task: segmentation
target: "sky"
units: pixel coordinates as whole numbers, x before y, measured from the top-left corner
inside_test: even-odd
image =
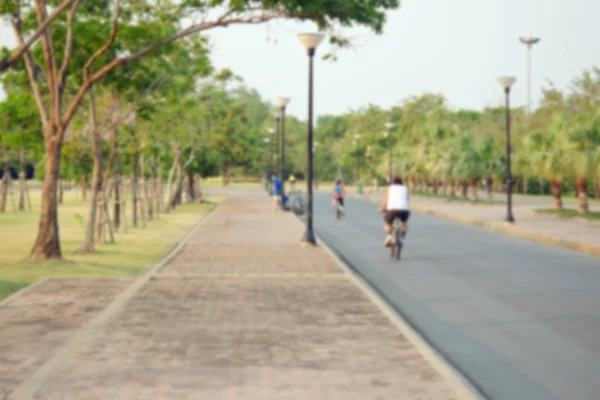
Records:
[[[600,66],[600,25],[596,22],[600,11],[600,1],[589,0],[403,0],[400,9],[390,12],[382,35],[377,35],[363,28],[344,29],[344,33],[353,39],[354,47],[339,51],[337,62],[324,61],[319,58],[330,50],[325,40],[317,50],[315,61],[315,88],[314,107],[315,115],[338,114],[372,104],[387,107],[399,104],[409,96],[431,92],[442,93],[453,107],[476,109],[503,104],[503,92],[496,77],[507,75],[518,77],[511,96],[513,105],[527,105],[527,49],[519,40],[519,36],[538,36],[542,40],[533,48],[532,69],[532,94],[534,108],[548,79],[559,88],[567,88],[571,81],[593,65]],[[303,119],[307,117],[308,83],[308,68],[306,52],[297,37],[297,33],[315,31],[315,26],[289,21],[273,21],[263,25],[235,26],[210,31],[213,62],[217,68],[228,67],[243,78],[246,84],[257,89],[266,101],[274,101],[278,96],[291,97],[288,113]],[[10,29],[1,28],[0,44],[15,44]]]

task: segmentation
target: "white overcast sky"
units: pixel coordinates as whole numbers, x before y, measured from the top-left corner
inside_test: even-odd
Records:
[[[514,105],[525,105],[527,100],[527,55],[525,46],[519,43],[518,36],[529,35],[541,37],[542,41],[533,48],[533,89],[534,105],[546,80],[551,80],[560,88],[566,88],[572,79],[593,65],[600,66],[600,25],[597,21],[600,11],[600,1],[591,0],[403,0],[401,8],[389,14],[384,34],[377,36],[363,29],[345,31],[355,39],[356,47],[341,51],[337,62],[331,63],[315,58],[315,114],[331,114],[359,108],[371,103],[387,107],[397,104],[406,97],[430,91],[444,94],[454,107],[480,109],[488,105],[501,104],[503,92],[495,79],[501,75],[513,75],[517,77],[513,98]],[[210,36],[214,47],[212,58],[216,67],[228,67],[244,78],[246,84],[257,89],[268,100],[281,96],[290,97],[289,113],[305,119],[307,112],[307,61],[305,52],[295,33],[312,30],[310,24],[300,24],[287,21],[278,21],[259,26],[233,27],[211,31]],[[4,27],[0,32],[0,44],[14,44],[11,31]],[[327,50],[328,44],[317,50],[322,56]]]

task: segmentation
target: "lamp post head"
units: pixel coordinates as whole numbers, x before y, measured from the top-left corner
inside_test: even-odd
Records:
[[[500,77],[497,79],[499,84],[504,88],[505,92],[509,93],[512,86],[513,86],[516,81],[516,77],[510,77],[506,76],[504,77]]]
[[[529,36],[524,36],[519,38],[520,42],[529,46],[531,46],[539,42],[541,39],[537,37]]]
[[[313,56],[317,47],[323,39],[324,35],[320,33],[302,33],[297,36],[305,47],[309,55],[309,56]]]
[[[291,100],[290,98],[284,97],[278,97],[276,100],[276,102],[277,106],[281,109],[285,108],[289,103]]]

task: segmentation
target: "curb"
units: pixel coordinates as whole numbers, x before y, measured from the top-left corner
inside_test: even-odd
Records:
[[[201,219],[167,254],[164,258],[140,276],[119,295],[98,315],[79,328],[69,340],[60,347],[53,357],[47,360],[12,392],[6,399],[11,400],[30,400],[34,398],[39,390],[50,376],[58,370],[77,354],[80,348],[87,343],[91,342],[110,321],[125,309],[126,305],[137,293],[162,268],[183,248],[191,236],[197,232],[201,227],[215,215],[216,208]]]
[[[600,256],[600,247],[590,245],[566,240],[551,236],[536,233],[519,228],[512,225],[486,222],[469,217],[451,215],[446,213],[417,206],[411,209],[418,213],[425,214],[442,218],[469,225],[487,229],[493,231],[507,234],[539,243],[550,245],[594,256]],[[375,200],[365,195],[363,198],[375,203]],[[352,196],[356,198],[362,197]]]
[[[485,222],[468,217],[450,215],[445,213],[420,207],[414,207],[413,210],[419,213],[435,216],[474,226],[485,228],[492,231],[504,233],[521,238],[544,244],[551,245],[579,252],[594,256],[600,256],[600,247],[570,241],[551,236],[534,233],[511,225]]]
[[[445,380],[453,391],[461,398],[467,400],[486,400],[485,396],[459,371],[441,354],[433,347],[429,343],[420,332],[413,328],[409,321],[386,302],[368,282],[356,272],[353,271],[340,257],[336,252],[332,249],[317,235],[317,239],[318,245],[325,249],[352,282],[360,288],[367,297],[392,323],[409,341],[425,359]]]

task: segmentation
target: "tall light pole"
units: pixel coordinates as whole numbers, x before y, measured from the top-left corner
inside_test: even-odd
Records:
[[[313,153],[314,161],[317,165],[318,167],[317,155],[317,151],[319,144],[317,141],[314,141],[313,148]],[[314,186],[317,191],[318,189],[318,183],[317,185],[318,176],[315,167],[314,174]]]
[[[358,150],[358,146],[361,135],[359,134],[355,134],[354,136],[354,140],[356,159],[356,174],[357,185],[360,180],[360,161],[359,157],[360,155]]]
[[[531,116],[532,108],[531,94],[532,78],[532,49],[533,45],[537,44],[541,39],[537,37],[526,36],[524,37],[520,37],[520,42],[526,45],[528,50],[528,112]]]
[[[308,144],[307,148],[308,154],[307,165],[308,169],[307,184],[307,203],[306,226],[306,231],[304,236],[302,242],[309,245],[315,245],[316,241],[313,229],[313,140],[313,61],[316,49],[324,37],[322,33],[305,33],[297,35],[307,51],[309,62],[308,97]]]
[[[384,135],[387,140],[388,154],[388,184],[391,184],[392,180],[393,169],[392,165],[391,144],[391,131],[394,127],[395,126],[393,122],[389,122],[385,123],[386,131]]]
[[[271,138],[270,137],[266,137],[264,138],[265,148],[265,170],[266,168],[265,177],[265,191],[269,191],[270,184],[269,183],[270,170],[269,159],[269,143],[271,142]]]
[[[274,115],[276,122],[275,135],[276,133],[275,148],[275,161],[274,168],[273,170],[276,176],[278,176],[276,172],[281,161],[281,156],[280,152],[281,146],[280,134],[281,130],[280,128],[281,114],[279,110],[277,110],[274,114]]]
[[[276,101],[278,107],[280,111],[281,125],[281,182],[282,200],[281,205],[282,209],[285,209],[285,205],[283,200],[285,193],[285,149],[286,145],[285,136],[285,110],[287,105],[290,101],[290,99],[285,97],[279,97]]]
[[[504,89],[506,101],[506,139],[507,173],[507,214],[505,218],[505,222],[514,223],[515,221],[512,211],[512,186],[511,163],[511,152],[510,129],[510,90],[516,81],[516,77],[501,77],[497,80]]]
[[[275,147],[274,149],[275,144],[275,140],[273,139],[269,142],[271,142],[270,151],[271,155],[270,156],[270,169],[269,173],[271,177],[274,172],[274,161]],[[268,133],[273,137],[276,133],[276,129],[274,128],[269,128]]]

